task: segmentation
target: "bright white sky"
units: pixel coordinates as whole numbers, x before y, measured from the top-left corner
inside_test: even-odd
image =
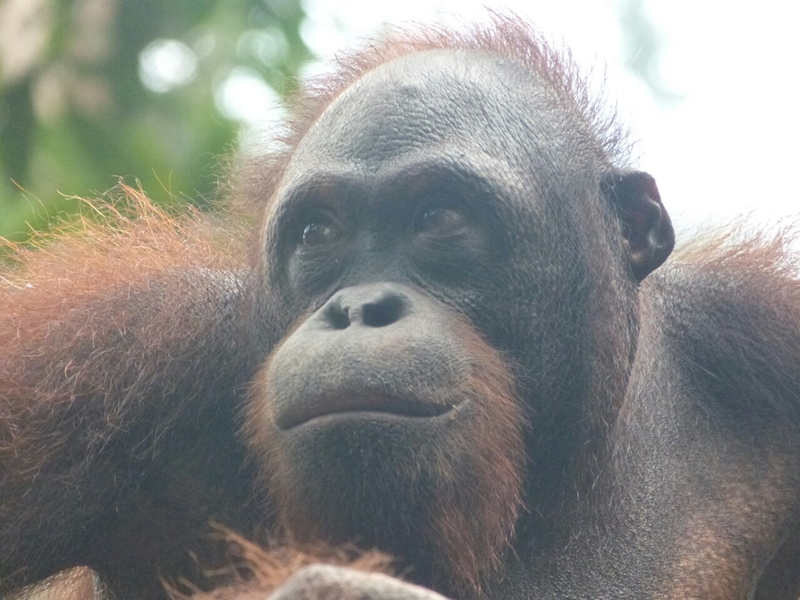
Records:
[[[665,203],[679,231],[698,228],[746,213],[758,221],[773,222],[781,215],[800,214],[800,192],[794,182],[800,171],[800,5],[786,0],[735,1],[711,0],[644,0],[646,10],[662,41],[660,77],[664,87],[681,98],[669,105],[658,102],[644,84],[624,68],[618,0],[509,0],[503,4],[491,3],[491,8],[507,7],[535,22],[548,36],[565,40],[583,64],[592,65],[598,60],[607,67],[609,96],[616,101],[639,142],[640,166],[656,177]],[[485,14],[479,0],[405,0],[381,2],[374,0],[304,0],[303,5],[309,17],[303,29],[304,40],[323,59],[378,31],[383,23],[442,21]]]

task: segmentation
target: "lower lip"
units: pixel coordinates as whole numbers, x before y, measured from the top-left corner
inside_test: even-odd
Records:
[[[431,415],[412,415],[370,410],[355,410],[330,413],[315,416],[290,427],[285,428],[284,431],[290,431],[302,429],[308,427],[320,427],[330,425],[344,425],[350,423],[369,423],[394,424],[399,425],[425,422],[444,421],[453,418],[458,406],[453,406],[442,413]]]

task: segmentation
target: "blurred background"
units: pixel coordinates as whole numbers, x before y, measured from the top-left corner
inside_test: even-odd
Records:
[[[357,0],[0,0],[0,236],[20,240],[58,216],[77,210],[76,196],[93,198],[114,186],[119,177],[142,186],[158,203],[190,202],[203,207],[213,196],[226,154],[261,151],[286,114],[284,103],[301,81],[341,50],[380,34],[387,23],[432,22],[453,23],[486,15],[483,2],[468,0],[406,0],[386,3]],[[765,223],[797,211],[800,194],[794,185],[800,159],[798,8],[784,0],[731,2],[686,0],[513,0],[489,5],[494,9],[507,7],[538,24],[549,37],[572,48],[583,65],[605,69],[608,94],[638,140],[638,165],[654,174],[679,230],[701,229],[744,212]]]

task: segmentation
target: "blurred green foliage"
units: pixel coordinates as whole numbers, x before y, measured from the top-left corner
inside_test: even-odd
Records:
[[[233,150],[243,123],[225,107],[225,93],[244,93],[265,83],[284,97],[294,90],[297,71],[310,56],[298,33],[304,15],[297,0],[0,0],[0,237],[24,240],[31,228],[40,228],[57,213],[74,211],[79,203],[70,196],[94,197],[114,186],[119,176],[132,183],[137,178],[145,191],[159,203],[191,200],[200,206],[213,195],[219,171],[216,158]],[[226,88],[237,73],[252,85],[248,88]]]

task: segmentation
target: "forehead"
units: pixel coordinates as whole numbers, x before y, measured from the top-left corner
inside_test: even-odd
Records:
[[[384,64],[363,76],[332,102],[299,144],[289,169],[290,177],[314,170],[368,174],[401,167],[404,162],[424,161],[434,155],[439,159],[480,158],[481,164],[503,163],[516,164],[538,146],[559,138],[549,117],[549,88],[511,61],[476,51],[436,50],[407,55]]]

